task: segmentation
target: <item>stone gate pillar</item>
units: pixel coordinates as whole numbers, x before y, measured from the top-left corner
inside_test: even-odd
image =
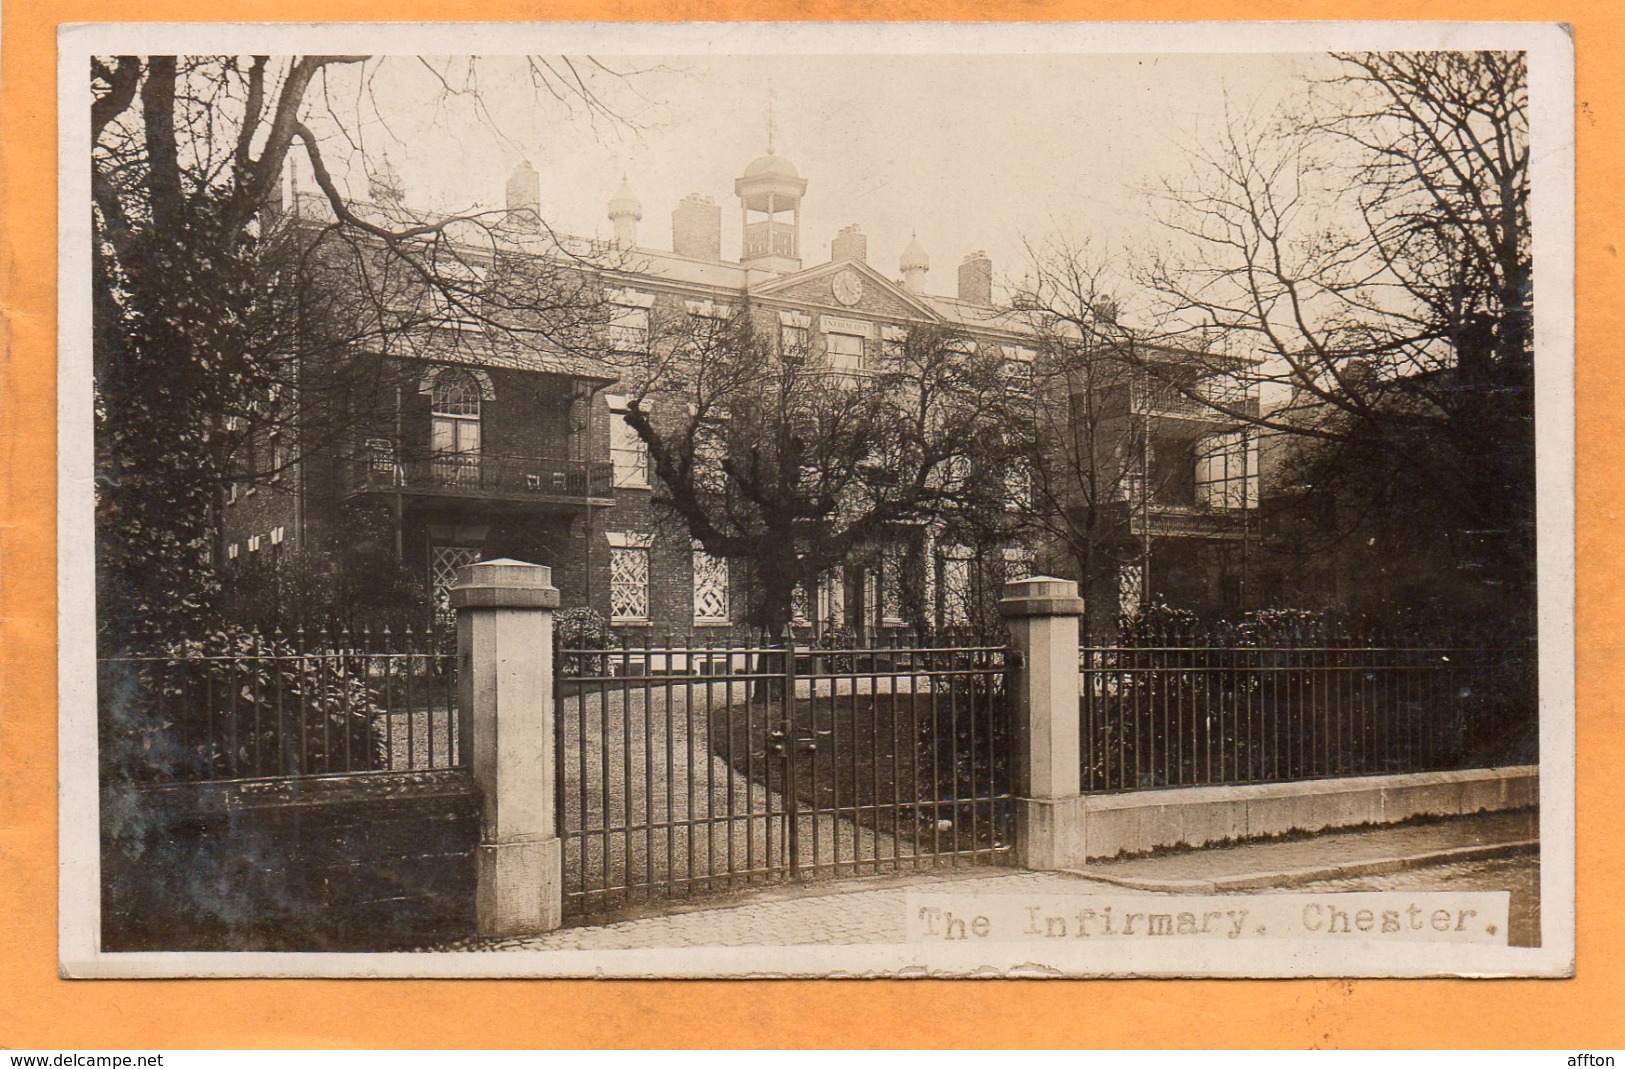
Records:
[[[560,602],[549,568],[511,560],[495,560],[464,566],[449,594],[457,613],[459,713],[462,743],[468,747],[469,764],[482,797],[481,839],[476,852],[476,927],[480,935],[525,935],[558,928],[562,921],[562,853],[555,802],[553,614]]]
[[[1015,714],[1017,746],[1017,820],[1016,847],[1018,863],[1029,869],[1054,870],[1082,864],[1085,852],[1080,759],[1079,621],[1084,607],[1076,582],[1040,575],[1007,583],[999,605],[1022,663],[1016,675]]]

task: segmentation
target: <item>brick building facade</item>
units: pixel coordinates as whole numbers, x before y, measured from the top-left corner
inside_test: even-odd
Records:
[[[652,248],[639,235],[643,207],[625,182],[607,206],[619,256],[616,268],[599,273],[606,307],[596,353],[520,353],[474,344],[420,346],[411,353],[367,353],[351,358],[380,362],[379,387],[352,400],[343,435],[300,449],[297,462],[272,466],[275,474],[233,491],[224,509],[219,551],[227,566],[292,555],[350,540],[355,515],[372,516],[371,533],[424,587],[442,621],[446,614],[445,590],[458,566],[503,555],[550,565],[565,606],[589,606],[627,633],[718,632],[741,625],[752,579],[746,567],[702,553],[678,524],[652,506],[646,450],[619,414],[626,403],[620,375],[651,343],[652,323],[675,316],[720,316],[747,302],[759,328],[800,341],[814,358],[856,373],[880,360],[916,326],[952,330],[980,348],[997,347],[1012,365],[1033,364],[1036,337],[1018,317],[993,305],[993,262],[980,251],[963,257],[953,297],[929,292],[929,257],[915,240],[902,252],[895,277],[870,264],[867,238],[856,224],[838,231],[827,260],[805,263],[800,211],[808,183],[788,161],[771,153],[750,163],[735,183],[743,237],[737,260],[724,255],[721,204],[695,193],[671,212],[671,249]],[[830,572],[795,598],[794,617],[813,632],[836,626],[866,639],[893,627],[957,627],[989,619],[1000,582],[1052,562],[1020,544],[985,545],[940,528],[912,530]],[[522,233],[540,201],[537,172],[521,163],[507,187],[509,230]]]

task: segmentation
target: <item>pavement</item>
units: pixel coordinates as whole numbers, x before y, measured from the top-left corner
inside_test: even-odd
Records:
[[[1532,811],[1486,814],[1406,825],[1306,835],[1292,839],[1239,844],[1215,849],[1196,849],[1137,858],[1099,862],[1074,870],[1073,874],[1131,889],[1188,894],[1258,890],[1330,879],[1381,875],[1425,865],[1482,860],[1535,851],[1538,847],[1538,815]]]
[[[657,947],[894,943],[904,941],[904,902],[910,890],[1045,894],[1090,894],[1131,888],[1152,893],[1201,893],[1217,891],[1510,890],[1509,941],[1514,945],[1539,945],[1538,815],[1532,812],[1491,814],[1099,862],[1071,872],[1041,873],[982,867],[804,885],[675,905],[659,913],[600,924],[569,927],[535,937],[462,941],[434,948],[465,950],[631,949]]]

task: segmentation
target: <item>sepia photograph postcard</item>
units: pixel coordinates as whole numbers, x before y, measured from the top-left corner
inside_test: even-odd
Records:
[[[1562,977],[1574,974],[1574,63],[1567,29],[1539,23],[692,23],[78,24],[59,28],[60,965],[66,977]]]

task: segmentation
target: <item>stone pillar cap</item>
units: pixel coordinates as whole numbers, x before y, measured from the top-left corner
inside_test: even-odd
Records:
[[[1049,576],[1035,576],[1009,582],[1004,585],[1004,594],[999,603],[1000,614],[1006,617],[1081,615],[1085,604],[1079,595],[1077,582]]]
[[[479,562],[459,568],[456,580],[449,592],[452,608],[557,608],[561,602],[559,592],[551,583],[551,571],[549,567],[508,559]]]

